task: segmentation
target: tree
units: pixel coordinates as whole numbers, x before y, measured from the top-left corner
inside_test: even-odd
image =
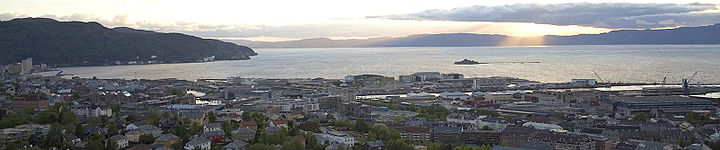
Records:
[[[5,149],[10,150],[17,150],[23,148],[23,147],[28,145],[30,144],[26,141],[22,140],[19,140],[8,144]]]
[[[281,150],[292,150],[305,149],[305,144],[301,143],[303,142],[297,139],[290,139],[292,140],[285,141],[282,145]]]
[[[307,149],[316,150],[324,150],[325,148],[324,146],[318,143],[318,139],[317,138],[314,134],[310,133],[309,134],[305,134],[305,141]]]
[[[41,143],[40,146],[42,148],[61,147],[63,142],[62,131],[63,130],[61,125],[57,123],[50,125],[50,131],[49,129],[48,135],[43,138]]]
[[[284,128],[277,132],[272,134],[272,135],[266,137],[268,138],[263,140],[266,141],[263,143],[267,143],[275,145],[278,144],[284,144],[285,141],[288,141],[289,137],[288,132],[288,130]]]
[[[116,140],[111,139],[110,138],[106,144],[106,146],[105,150],[117,150],[118,148],[118,144]]]
[[[275,147],[271,145],[268,145],[260,143],[254,143],[256,144],[252,144],[247,147],[247,149],[252,150],[275,150]]]
[[[96,117],[89,117],[87,121],[86,122],[90,125],[95,126],[99,126],[101,125],[101,121],[100,118]]]
[[[357,121],[355,125],[355,130],[359,132],[366,133],[370,130],[371,126],[367,121],[361,119]]]
[[[228,120],[227,121],[223,121],[221,124],[221,126],[223,130],[225,133],[225,135],[231,135],[231,133],[233,129],[232,123]]]
[[[107,124],[106,126],[107,130],[107,135],[105,136],[109,137],[119,134],[118,131],[117,127],[115,125],[111,124]]]
[[[453,150],[480,150],[480,147],[474,146],[456,146],[458,147],[454,147]]]
[[[487,125],[484,125],[482,128],[482,130],[492,130],[492,128]]]
[[[645,113],[637,113],[633,118],[634,121],[645,121],[649,120],[649,116]]]
[[[206,119],[209,123],[213,123],[216,122],[217,117],[214,112],[215,111],[209,111],[211,112],[207,112],[205,120]]]
[[[158,123],[161,118],[162,117],[160,113],[155,110],[152,109],[148,111],[146,118],[147,123],[151,125],[158,125]]]
[[[387,149],[394,150],[411,150],[414,148],[403,139],[397,138],[399,139],[395,139],[388,142],[387,143],[386,145]]]
[[[251,121],[252,119],[252,114],[246,111],[244,111],[241,116],[242,120],[245,121]]]
[[[12,128],[18,125],[21,125],[26,123],[25,117],[21,114],[17,113],[13,113],[4,117],[0,123],[0,128]]]
[[[72,112],[68,111],[62,111],[60,114],[61,118],[60,116],[59,123],[61,123],[63,125],[67,125],[78,124],[78,119],[76,115]]]
[[[288,133],[289,136],[296,136],[301,134],[300,129],[299,131],[299,127],[295,126],[296,127],[291,127]]]
[[[89,141],[86,148],[89,149],[96,150],[100,150],[104,148],[103,144],[99,141]]]
[[[445,146],[446,145],[440,142],[433,142],[431,143],[426,143],[425,146],[426,146],[428,150],[444,150]]]
[[[147,134],[143,134],[139,136],[139,142],[145,144],[150,144],[154,142],[155,138],[154,139],[153,135]]]
[[[170,129],[170,133],[172,133],[172,134],[182,138],[184,139],[188,138],[187,133],[188,128],[187,125],[183,124],[181,124],[176,126],[175,126]]]
[[[492,146],[490,145],[482,145],[480,148],[480,150],[491,150],[492,148]]]
[[[400,138],[400,134],[398,131],[394,130],[391,129],[384,125],[378,125],[380,124],[376,125],[369,131],[368,136],[368,140],[381,140],[384,142],[388,142]]]
[[[692,124],[698,126],[704,125],[706,122],[710,120],[709,116],[698,113],[691,112],[686,115],[686,120],[687,122]]]
[[[121,104],[116,102],[113,102],[109,104],[109,107],[112,111],[114,113],[120,112],[120,110],[122,106]]]

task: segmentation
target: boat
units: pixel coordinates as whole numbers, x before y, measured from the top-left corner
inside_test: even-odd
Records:
[[[479,62],[467,59],[462,59],[464,60],[456,62],[453,64],[465,65],[480,64]]]

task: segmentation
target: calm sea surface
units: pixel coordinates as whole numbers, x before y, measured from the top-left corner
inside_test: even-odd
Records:
[[[293,49],[255,49],[260,54],[249,60],[222,61],[203,63],[141,65],[60,68],[66,73],[82,77],[115,78],[123,78],[127,79],[140,78],[150,79],[171,78],[194,80],[200,78],[224,78],[230,76],[272,78],[313,78],[317,77],[341,79],[346,75],[370,73],[396,77],[400,75],[423,71],[450,73],[461,73],[468,77],[505,76],[517,77],[544,82],[567,82],[574,78],[596,78],[592,71],[597,72],[604,80],[614,82],[661,82],[663,77],[667,76],[668,82],[677,83],[684,77],[689,78],[695,71],[699,72],[694,78],[705,83],[720,83],[720,45],[582,45],[578,46],[516,47],[388,47],[366,48],[315,48]],[[454,62],[466,58],[481,62],[541,62],[539,63],[505,63],[474,65],[453,65]]]

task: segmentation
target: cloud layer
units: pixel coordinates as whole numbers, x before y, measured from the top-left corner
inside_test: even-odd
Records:
[[[697,13],[702,11],[711,10],[720,8],[720,4],[705,4],[701,3],[679,4],[650,4],[628,3],[568,3],[564,4],[519,4],[496,6],[478,6],[464,7],[447,10],[428,10],[416,13],[380,16],[371,16],[368,18],[378,18],[402,20],[435,20],[458,21],[479,21],[502,22],[527,22],[560,25],[572,25],[589,26],[607,28],[655,28],[685,26],[698,26],[712,24],[720,22],[720,13],[716,12],[710,13]]]

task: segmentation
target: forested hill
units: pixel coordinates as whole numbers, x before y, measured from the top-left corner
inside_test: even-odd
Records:
[[[180,62],[197,62],[214,55],[216,60],[247,59],[257,54],[250,48],[232,43],[211,39],[203,39],[198,37],[177,33],[162,33],[150,31],[139,30],[123,27],[111,29],[94,22],[60,22],[52,19],[42,18],[21,18],[8,21],[0,21],[0,64],[14,63],[26,58],[32,58],[37,63],[46,63],[50,65],[67,66],[94,65],[106,65],[113,64],[117,61],[121,62],[136,61],[153,61],[169,63]]]

